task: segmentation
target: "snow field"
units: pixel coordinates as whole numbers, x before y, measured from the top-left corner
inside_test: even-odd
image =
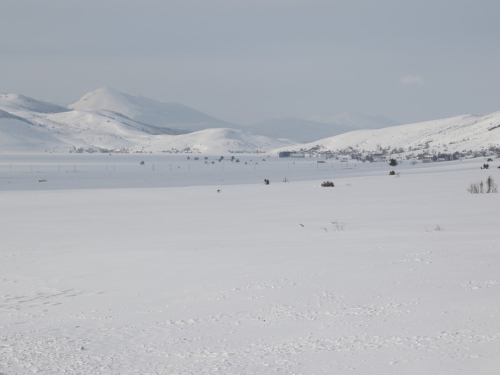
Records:
[[[61,181],[58,190],[30,191],[29,182],[5,171],[0,177],[11,180],[10,189],[0,192],[2,240],[0,248],[0,374],[342,374],[495,374],[500,365],[499,275],[500,245],[498,231],[500,194],[467,195],[466,186],[490,175],[500,181],[495,170],[480,170],[477,163],[443,163],[404,172],[397,179],[371,163],[365,169],[330,172],[329,178],[302,171],[291,183],[250,184],[243,173],[235,173],[234,185],[204,187],[205,177],[200,172],[197,186],[116,189],[103,187],[91,172],[70,187]],[[335,188],[319,188],[323,179],[334,179]],[[146,186],[154,186],[153,180],[146,180]]]
[[[143,154],[68,154],[64,155],[45,153],[36,155],[22,154],[3,155],[0,162],[0,190],[29,190],[129,188],[189,186],[218,186],[261,183],[265,179],[270,179],[272,183],[282,182],[286,178],[290,181],[298,181],[322,179],[326,180],[330,179],[387,175],[390,170],[405,174],[431,174],[454,170],[476,170],[486,159],[479,158],[460,161],[428,164],[419,163],[413,166],[408,160],[393,168],[384,163],[366,163],[351,161],[347,163],[329,159],[323,164],[318,164],[316,158],[282,158],[260,154],[225,154],[223,161],[219,162],[220,155],[193,154],[167,155]],[[492,171],[499,162],[495,162],[491,164]],[[239,163],[230,161],[232,155]],[[48,182],[39,183],[40,179]],[[144,161],[144,165],[139,164]]]

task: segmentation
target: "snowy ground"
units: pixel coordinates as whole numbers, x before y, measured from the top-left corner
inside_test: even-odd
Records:
[[[262,156],[243,156],[239,165],[229,162],[206,165],[171,156],[167,159],[146,155],[88,155],[77,162],[74,156],[3,156],[0,165],[0,224],[2,239],[0,246],[0,374],[392,374],[497,374],[500,367],[500,233],[500,194],[470,195],[465,187],[490,175],[500,181],[499,170],[480,170],[483,160],[396,167],[401,177],[388,176],[389,167],[381,163],[350,165],[348,169],[334,163],[318,166],[306,160],[297,162],[272,159],[262,163]],[[326,178],[335,182],[335,188],[318,187]],[[147,161],[142,171],[134,158]],[[262,184],[263,177],[271,180],[269,187]],[[291,183],[280,182],[286,176]]]

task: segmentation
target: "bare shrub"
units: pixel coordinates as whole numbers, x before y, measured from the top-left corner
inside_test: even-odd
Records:
[[[438,224],[434,229],[436,231],[444,231],[444,227],[443,226]]]
[[[321,187],[334,187],[334,183],[330,181],[324,181],[321,185]]]
[[[497,193],[498,191],[498,186],[495,182],[493,178],[490,176],[489,176],[486,181],[487,194],[488,193]]]
[[[468,192],[472,194],[479,194],[479,184],[477,183],[471,183],[469,187],[467,189]]]
[[[344,231],[347,224],[347,223],[340,222],[334,221],[336,222],[332,222],[333,226],[333,231]]]
[[[467,193],[468,192],[472,194],[489,193],[497,193],[498,191],[498,186],[490,175],[485,182],[481,181],[478,183],[471,183],[467,189]]]

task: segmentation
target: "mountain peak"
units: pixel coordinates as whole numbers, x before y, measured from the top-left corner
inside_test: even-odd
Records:
[[[99,88],[88,93],[86,94],[89,95],[94,96],[98,95],[115,96],[121,96],[126,95],[110,86],[104,86]]]
[[[173,128],[184,130],[193,131],[217,127],[235,127],[233,125],[186,106],[172,102],[162,102],[142,96],[128,95],[108,86],[97,89],[86,94],[79,100],[68,107],[79,111],[80,110],[101,109],[120,113],[134,120],[142,122],[150,125]]]
[[[104,107],[111,104],[112,101],[123,101],[124,98],[122,93],[108,86],[105,86],[92,91],[87,93],[80,99],[74,103],[71,104],[67,107],[74,109],[109,109]]]

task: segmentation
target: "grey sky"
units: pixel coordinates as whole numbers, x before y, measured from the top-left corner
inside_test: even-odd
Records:
[[[335,114],[352,110],[368,113],[380,113],[404,123],[468,113],[482,114],[500,110],[500,0],[461,1],[457,0],[412,1],[300,0],[136,0],[0,0],[0,92],[20,93],[40,99],[67,103],[74,101],[87,92],[106,85],[131,94],[139,94],[156,99],[180,102],[225,120],[248,125],[275,116],[308,117],[315,114]]]

